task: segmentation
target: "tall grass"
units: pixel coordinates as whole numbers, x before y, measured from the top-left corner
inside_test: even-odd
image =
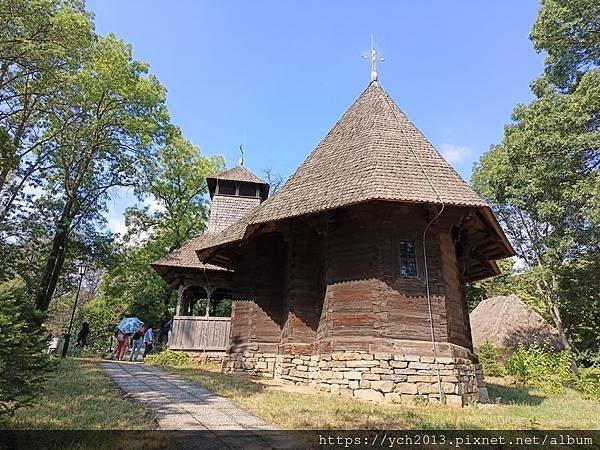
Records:
[[[48,381],[43,392],[33,406],[21,409],[13,416],[0,423],[0,428],[9,429],[89,430],[127,429],[138,430],[155,429],[157,425],[154,416],[139,403],[127,400],[99,366],[98,360],[90,360],[69,358],[60,361],[56,370]]]

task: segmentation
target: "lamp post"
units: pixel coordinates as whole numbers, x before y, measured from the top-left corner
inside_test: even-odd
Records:
[[[80,266],[78,270],[79,276],[79,281],[76,295],[72,310],[71,318],[70,319],[69,326],[67,334],[66,334],[61,357],[64,358],[67,354],[68,349],[70,341],[71,334],[74,317],[79,296],[81,288],[84,275],[86,270],[85,266]]]

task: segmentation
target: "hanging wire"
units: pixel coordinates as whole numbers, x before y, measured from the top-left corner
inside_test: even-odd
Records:
[[[424,230],[422,237],[422,243],[424,262],[424,271],[430,326],[431,341],[435,364],[440,402],[443,402],[445,396],[443,392],[437,354],[437,345],[433,321],[433,317],[428,268],[427,260],[426,237],[428,231],[430,227],[441,215],[445,208],[445,204],[443,200],[417,155],[408,136],[404,130],[402,124],[395,108],[388,96],[384,92],[384,97],[394,116],[399,126],[399,128],[411,151],[419,165],[428,182],[435,194],[441,205],[439,212],[429,221]]]

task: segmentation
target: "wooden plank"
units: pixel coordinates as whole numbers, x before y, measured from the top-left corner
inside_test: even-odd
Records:
[[[215,351],[218,350],[225,351],[229,343],[229,335],[231,327],[231,318],[182,317],[174,319],[173,329],[170,348],[174,350],[194,350],[198,351],[207,350]]]

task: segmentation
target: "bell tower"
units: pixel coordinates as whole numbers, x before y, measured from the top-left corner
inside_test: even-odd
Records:
[[[263,181],[245,167],[241,158],[239,165],[216,176],[207,178],[207,182],[211,199],[210,213],[207,232],[212,233],[217,232],[232,224],[252,210],[268,197],[269,191],[269,184]]]

